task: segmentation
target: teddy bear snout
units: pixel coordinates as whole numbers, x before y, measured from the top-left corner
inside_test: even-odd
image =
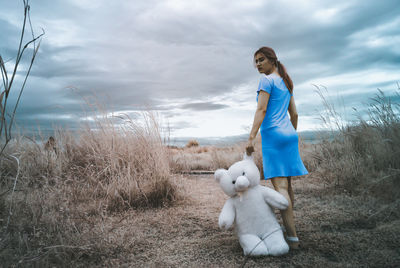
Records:
[[[243,191],[247,190],[250,184],[249,180],[244,176],[239,176],[236,181],[235,186],[235,190],[240,192]]]

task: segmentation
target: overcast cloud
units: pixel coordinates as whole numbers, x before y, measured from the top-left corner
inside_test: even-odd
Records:
[[[256,105],[256,89],[260,75],[253,66],[252,58],[255,50],[264,45],[274,48],[281,62],[285,65],[295,84],[295,97],[299,116],[299,130],[319,128],[318,113],[321,109],[321,100],[315,92],[313,84],[326,86],[334,102],[341,96],[350,118],[353,106],[362,112],[364,103],[381,88],[388,95],[394,94],[400,77],[400,6],[398,0],[373,1],[365,0],[339,1],[223,1],[211,0],[195,1],[173,0],[169,1],[75,0],[31,0],[31,19],[37,34],[42,26],[46,32],[17,114],[19,124],[27,128],[39,125],[43,130],[55,124],[75,128],[85,109],[85,99],[95,95],[113,111],[131,113],[145,109],[154,109],[171,126],[172,136],[227,136],[247,133],[252,122]],[[0,53],[4,59],[12,59],[16,53],[23,16],[23,1],[0,0]],[[16,90],[10,101],[16,99]]]

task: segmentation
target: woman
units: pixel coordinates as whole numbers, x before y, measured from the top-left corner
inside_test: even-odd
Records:
[[[287,73],[285,67],[279,62],[273,49],[266,47],[262,47],[254,53],[254,60],[257,68],[260,73],[264,74],[261,78],[258,88],[257,95],[257,109],[255,115],[246,150],[249,155],[254,151],[255,138],[259,129],[261,134],[262,146],[263,170],[265,179],[270,179],[275,189],[286,197],[289,202],[289,206],[287,210],[282,210],[281,213],[286,232],[286,237],[290,247],[295,249],[299,247],[299,242],[294,224],[293,209],[294,198],[291,183],[290,177],[308,174],[308,172],[304,166],[299,154],[298,137],[296,132],[298,116],[293,96],[293,84],[291,79]],[[287,111],[291,115],[289,120]]]

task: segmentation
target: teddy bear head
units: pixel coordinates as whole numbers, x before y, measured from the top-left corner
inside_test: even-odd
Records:
[[[223,169],[219,169],[215,172],[214,176],[216,180],[220,185],[222,189],[228,196],[233,197],[238,193],[243,192],[250,188],[258,185],[260,180],[260,174],[258,169],[251,156],[244,155],[244,160],[235,163],[227,170]]]

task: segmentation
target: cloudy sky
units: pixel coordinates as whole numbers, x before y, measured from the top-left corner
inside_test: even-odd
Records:
[[[216,137],[245,134],[250,130],[256,106],[256,91],[260,75],[253,65],[253,52],[262,46],[269,46],[275,49],[279,59],[286,67],[295,85],[294,94],[299,115],[299,131],[321,128],[319,115],[323,107],[313,84],[325,86],[328,90],[327,96],[336,103],[346,119],[350,120],[355,117],[354,107],[362,114],[365,110],[365,104],[380,88],[388,95],[394,95],[400,78],[400,1],[345,0],[325,1],[299,0],[295,1],[245,0],[230,1],[226,0],[134,0],[130,1],[120,0],[31,0],[31,20],[37,35],[43,27],[46,32],[17,112],[18,124],[26,128],[39,127],[44,130],[56,125],[75,129],[78,121],[87,119],[90,114],[86,100],[95,98],[111,112],[134,115],[138,112],[149,109],[156,111],[163,125],[169,125],[172,137]],[[23,0],[0,0],[0,52],[10,72],[15,60],[23,17]],[[30,57],[28,52],[17,77],[20,83]],[[16,100],[19,86],[16,82],[9,100],[9,106]]]

